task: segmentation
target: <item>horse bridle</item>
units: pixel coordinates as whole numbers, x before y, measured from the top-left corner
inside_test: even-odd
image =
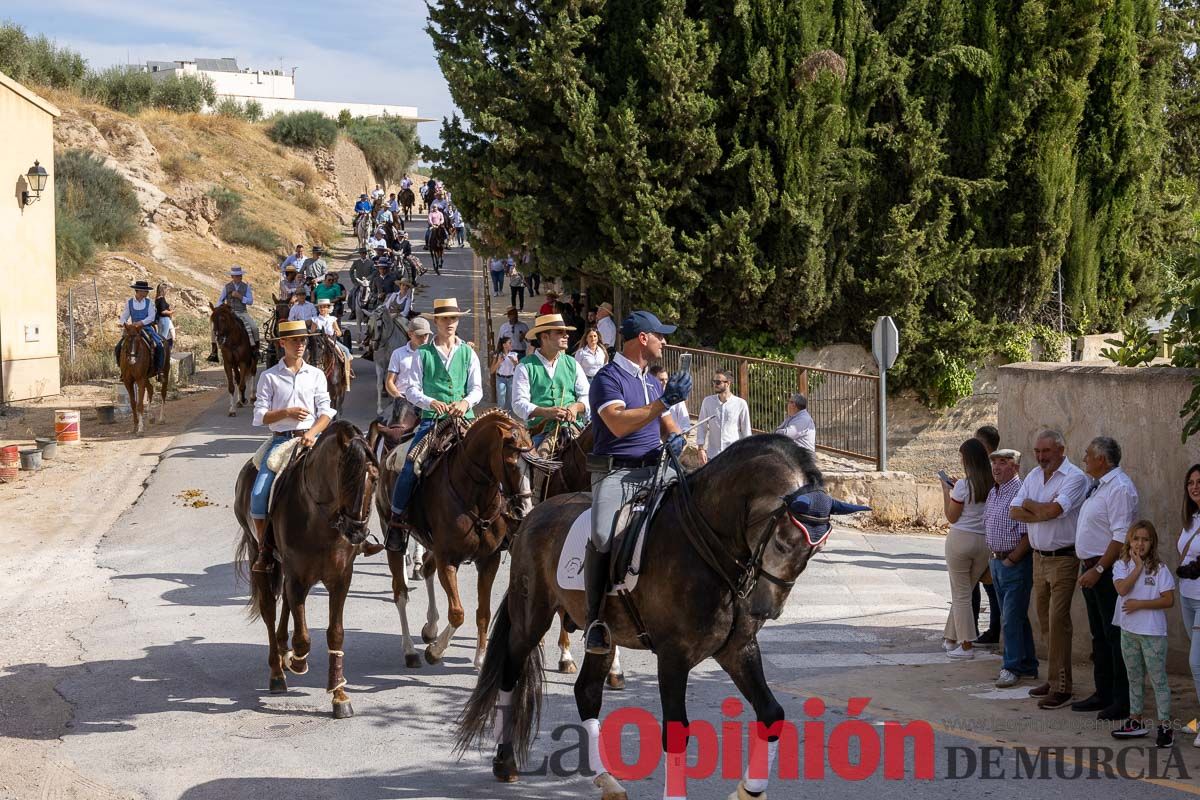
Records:
[[[493,498],[487,507],[496,509],[486,518],[477,513],[471,505],[458,492],[449,473],[449,458],[441,458],[439,466],[443,471],[452,496],[472,521],[472,530],[481,536],[503,515],[508,522],[517,523],[516,518],[505,513],[505,499],[509,502],[526,497],[532,498],[532,492],[505,492],[502,483],[497,485]],[[468,478],[478,485],[493,482],[495,477],[478,471],[473,476],[474,464],[464,460],[464,469]],[[457,444],[462,444],[463,436],[459,432]],[[524,448],[518,451],[524,454],[533,448]]]
[[[366,497],[363,504],[367,506],[367,511],[361,518],[349,515],[340,503],[336,515],[331,522],[331,526],[341,533],[348,522],[348,529],[361,529],[369,527],[370,519],[370,506],[369,499],[370,493],[365,493]],[[350,444],[357,440],[361,441],[371,463],[378,468],[379,464],[366,438],[361,433],[357,433],[347,442]],[[293,452],[288,467],[292,466],[312,448],[298,446]],[[315,494],[309,490],[306,472],[301,471],[300,478],[304,492],[315,498]]]

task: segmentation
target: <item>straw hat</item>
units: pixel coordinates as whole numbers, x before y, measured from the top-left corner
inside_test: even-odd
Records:
[[[470,310],[464,311],[459,309],[456,298],[446,298],[433,300],[433,317],[456,317],[463,316],[470,313]]]
[[[306,322],[299,320],[280,322],[277,329],[277,334],[273,340],[278,340],[286,338],[304,337],[308,335],[308,331]]]
[[[614,315],[614,310],[612,305],[608,302],[604,302],[599,305],[597,309],[598,314],[601,310],[605,312],[610,316]]]
[[[561,314],[554,313],[536,317],[534,326],[527,335],[528,340],[536,340],[538,336],[541,332],[554,330],[571,331],[576,331],[575,327],[566,325]]]
[[[229,273],[231,277],[240,277],[245,274],[243,269],[239,266],[234,265],[231,268]]]
[[[322,298],[317,301],[316,306],[319,308],[323,306],[332,306],[332,300],[328,298]]]

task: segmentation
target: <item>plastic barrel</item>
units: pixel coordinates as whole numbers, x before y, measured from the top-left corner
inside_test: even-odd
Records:
[[[80,412],[76,410],[55,410],[55,436],[58,444],[77,444],[80,440]]]
[[[19,450],[18,446],[14,445],[0,448],[0,482],[12,482],[16,480],[18,475],[20,461]]]

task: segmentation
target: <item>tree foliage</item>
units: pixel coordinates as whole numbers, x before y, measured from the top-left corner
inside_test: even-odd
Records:
[[[268,135],[274,142],[293,147],[332,147],[336,140],[338,132],[337,123],[318,111],[302,111],[276,115],[267,131]]]
[[[377,179],[384,183],[398,182],[414,161],[421,147],[414,123],[390,116],[351,119],[343,126],[339,117],[339,126],[344,127],[346,135],[360,148]]]
[[[978,0],[850,0],[833,4],[804,0],[526,0],[501,5],[483,0],[449,0],[430,6],[430,33],[463,119],[446,120],[438,158],[460,204],[498,250],[530,244],[547,274],[577,275],[623,289],[631,300],[678,319],[706,344],[722,335],[764,333],[779,344],[866,339],[877,314],[895,317],[904,343],[894,383],[916,387],[935,402],[953,402],[966,368],[1020,328],[1045,319],[1062,271],[1065,306],[1078,328],[1114,328],[1155,298],[1173,245],[1180,241],[1179,198],[1169,190],[1163,148],[1196,107],[1179,103],[1179,42],[1190,28],[1177,7],[1195,8],[1191,0]]]
[[[78,52],[58,46],[44,35],[30,37],[21,26],[8,22],[0,24],[0,71],[17,81],[25,84],[47,86],[63,89],[78,89],[82,83],[87,69],[87,63]]]

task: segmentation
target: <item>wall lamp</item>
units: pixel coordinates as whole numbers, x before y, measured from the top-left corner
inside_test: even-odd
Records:
[[[45,189],[49,175],[46,169],[41,166],[39,162],[35,159],[34,165],[26,172],[25,177],[30,190],[22,191],[22,201],[24,206],[28,206],[40,199],[41,192]]]

